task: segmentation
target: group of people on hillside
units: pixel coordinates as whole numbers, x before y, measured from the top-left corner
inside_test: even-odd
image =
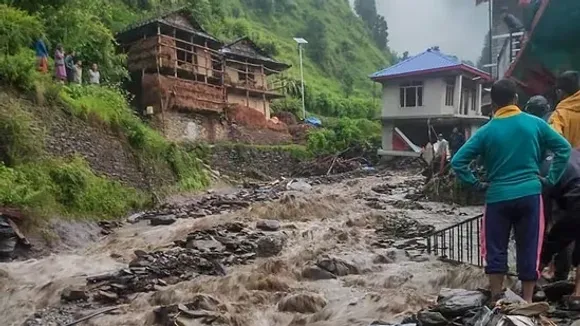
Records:
[[[575,241],[572,263],[576,268],[576,289],[567,302],[570,309],[580,310],[580,217],[577,213],[580,205],[580,73],[571,70],[558,77],[555,85],[558,104],[552,112],[546,98],[532,97],[522,112],[518,106],[517,88],[515,82],[505,79],[497,81],[491,88],[493,115],[491,120],[468,139],[452,158],[451,163],[453,169],[459,179],[486,193],[486,204],[482,227],[482,252],[484,256],[493,300],[497,301],[502,298],[504,278],[508,271],[508,245],[512,228],[515,236],[517,255],[517,274],[522,283],[523,299],[531,303],[536,289],[536,281],[541,277],[550,280],[567,279],[570,267],[566,248]],[[487,181],[478,180],[470,168],[471,162],[479,158],[487,172]],[[557,209],[553,215],[553,203]]]
[[[62,45],[57,45],[54,54],[54,71],[56,80],[64,83],[65,82],[76,84],[83,84],[83,64],[81,60],[76,57],[76,51],[65,52]],[[35,42],[34,47],[36,54],[38,66],[38,70],[43,73],[48,73],[48,51],[43,39],[39,39]],[[91,67],[88,71],[89,78],[88,79],[89,84],[100,84],[100,74],[97,63],[93,63]]]

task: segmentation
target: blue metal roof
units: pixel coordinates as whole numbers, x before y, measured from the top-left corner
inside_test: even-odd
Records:
[[[370,79],[375,79],[386,78],[423,72],[443,70],[453,68],[461,68],[469,70],[476,73],[485,73],[473,67],[468,66],[464,64],[456,57],[447,55],[439,51],[439,50],[431,48],[417,55],[370,75]]]

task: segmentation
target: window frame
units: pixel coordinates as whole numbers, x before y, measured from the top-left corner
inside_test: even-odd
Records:
[[[446,79],[446,83],[445,90],[446,90],[445,95],[445,106],[452,107],[454,106],[455,94],[455,87],[456,87],[455,83],[455,79]]]
[[[399,107],[404,108],[423,107],[424,91],[424,81],[414,80],[412,81],[404,82],[399,84]],[[414,101],[408,99],[410,95],[414,97]],[[413,102],[413,105],[411,105],[407,102]],[[413,92],[414,94],[408,93]]]

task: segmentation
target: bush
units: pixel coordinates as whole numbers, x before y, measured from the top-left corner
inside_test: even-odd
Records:
[[[36,68],[37,66],[35,55],[33,51],[28,49],[23,49],[13,55],[0,55],[0,81],[5,85],[16,88],[23,91],[33,91],[40,80],[40,75]]]
[[[300,99],[289,97],[285,97],[285,98],[273,100],[271,104],[271,109],[272,113],[287,112],[293,113],[296,117],[302,117],[302,104]]]
[[[21,109],[18,103],[10,101],[0,104],[0,160],[9,167],[14,165],[36,159],[42,155],[44,138],[44,130],[42,130],[33,118],[31,114]]]
[[[19,52],[21,48],[25,48],[30,47],[35,40],[43,34],[43,25],[38,17],[30,15],[24,11],[2,4],[0,4],[0,55],[13,55]]]
[[[381,128],[380,123],[365,119],[352,119],[348,118],[332,119],[326,118],[323,122],[326,128],[313,130],[308,134],[307,145],[309,150],[318,155],[333,154],[338,152],[349,151],[360,153],[369,151],[373,152],[380,144],[381,140]]]
[[[58,211],[70,215],[102,218],[119,217],[136,208],[141,207],[146,204],[146,197],[135,189],[124,187],[120,184],[94,175],[85,161],[80,158],[76,158],[69,162],[58,160],[41,160],[33,164],[20,165],[14,168],[10,168],[0,164],[0,205],[11,205],[37,211],[51,212]]]

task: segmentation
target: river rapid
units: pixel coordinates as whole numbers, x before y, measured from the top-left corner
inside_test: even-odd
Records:
[[[223,318],[215,320],[211,325],[284,326],[293,325],[364,326],[376,323],[398,322],[406,315],[432,304],[439,290],[444,287],[473,289],[487,285],[481,269],[468,266],[454,266],[427,255],[411,256],[403,249],[396,249],[394,244],[385,246],[376,230],[390,218],[413,220],[440,229],[481,213],[481,207],[457,207],[441,203],[423,202],[416,206],[414,201],[405,199],[405,195],[423,185],[423,178],[415,173],[399,172],[386,174],[345,179],[337,183],[314,185],[311,190],[285,191],[279,200],[252,204],[248,208],[195,219],[180,219],[171,225],[151,226],[146,221],[122,226],[109,235],[95,240],[81,238],[70,248],[39,259],[0,264],[0,310],[3,325],[21,325],[37,311],[62,306],[61,293],[66,287],[86,285],[86,277],[122,269],[135,257],[135,250],[151,251],[167,248],[193,231],[209,229],[228,222],[241,222],[254,229],[256,222],[263,219],[279,221],[285,241],[282,251],[273,257],[257,258],[248,264],[229,266],[225,276],[202,275],[149,292],[138,293],[112,313],[96,316],[80,325],[155,325],[155,307],[189,302],[200,295],[206,295],[214,299]],[[309,275],[305,271],[322,259],[337,259],[357,268],[335,278],[322,278]],[[78,304],[70,306],[76,318],[91,312]],[[203,325],[203,321],[194,319],[182,325]],[[71,227],[69,237],[79,237],[77,230]],[[384,193],[373,191],[377,186],[390,189]]]

